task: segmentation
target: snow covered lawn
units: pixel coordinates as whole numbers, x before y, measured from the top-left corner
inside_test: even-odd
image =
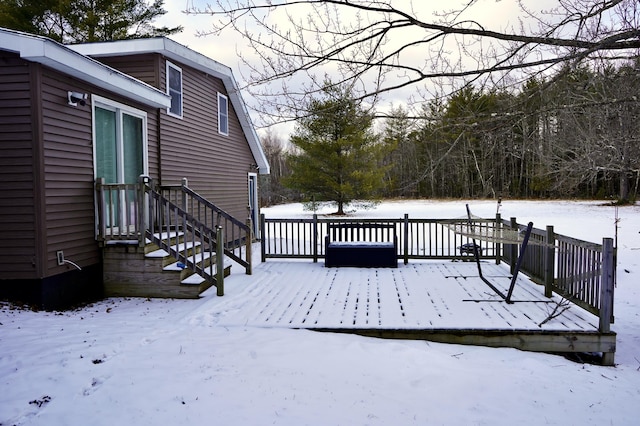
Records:
[[[639,206],[620,208],[618,270],[614,330],[617,334],[616,368],[574,363],[559,356],[500,349],[409,341],[397,341],[278,328],[266,328],[230,321],[243,309],[252,309],[252,296],[261,297],[255,278],[268,272],[270,263],[254,266],[254,275],[248,276],[236,266],[225,283],[226,296],[219,298],[211,288],[200,300],[109,299],[70,312],[35,312],[0,303],[0,425],[152,425],[167,424],[212,425],[398,425],[402,424],[489,425],[537,424],[580,425],[600,424],[633,425],[640,419],[640,224]],[[501,211],[503,217],[515,216],[521,224],[531,220],[538,229],[553,224],[557,233],[595,242],[614,235],[614,209],[591,202],[536,202],[504,201]],[[400,218],[404,213],[424,217],[464,217],[464,202],[388,202],[373,210],[353,215]],[[265,214],[274,217],[309,215],[298,205],[267,208]],[[496,203],[471,201],[473,213],[487,218],[495,215]]]

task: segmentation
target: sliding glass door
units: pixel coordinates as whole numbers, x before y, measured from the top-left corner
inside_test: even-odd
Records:
[[[148,174],[147,154],[146,113],[106,99],[94,96],[93,101],[94,144],[95,178],[104,178],[106,184],[135,184],[141,174]],[[113,194],[105,201],[107,213],[106,218],[108,227],[115,227],[134,224],[136,211],[135,199],[136,193],[131,189],[126,189],[123,185],[117,195]]]

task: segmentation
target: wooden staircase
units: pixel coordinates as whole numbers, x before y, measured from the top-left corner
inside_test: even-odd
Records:
[[[170,298],[198,298],[200,294],[210,288],[215,282],[202,277],[188,268],[183,262],[178,261],[166,251],[160,248],[155,244],[147,240],[147,244],[140,248],[138,244],[129,244],[122,242],[116,242],[105,245],[103,252],[103,261],[104,267],[103,278],[104,296],[109,297],[147,297]],[[214,276],[216,273],[216,255],[208,251],[203,251],[199,243],[184,242],[184,235],[170,236],[176,250],[187,255],[196,261],[201,268],[211,269]],[[223,277],[229,276],[231,269],[231,265],[227,263],[224,267]]]
[[[137,184],[105,184],[103,179],[98,179],[96,183],[98,242],[103,249],[103,284],[105,296],[183,298],[195,298],[212,286],[216,286],[218,296],[224,295],[224,277],[230,274],[230,265],[224,261],[233,262],[245,268],[246,274],[251,274],[251,245],[252,241],[251,222],[244,223],[231,216],[189,188],[185,178],[180,186],[156,186],[152,180],[142,175]]]

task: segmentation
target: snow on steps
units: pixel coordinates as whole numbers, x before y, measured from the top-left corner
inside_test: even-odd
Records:
[[[198,298],[201,293],[211,287],[212,284],[190,270],[179,266],[174,258],[147,239],[146,247],[139,247],[135,244],[121,244],[105,247],[104,256],[105,260],[104,281],[105,296],[161,297],[180,298]],[[215,263],[215,253],[212,257],[207,253],[203,254],[199,245],[189,242],[185,243],[181,242],[182,233],[173,232],[169,234],[156,235],[164,240],[170,240],[174,248],[196,258],[199,264],[206,267],[211,263]],[[225,262],[224,269],[224,276],[229,276],[231,265]]]

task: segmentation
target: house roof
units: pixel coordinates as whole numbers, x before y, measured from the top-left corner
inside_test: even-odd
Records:
[[[103,56],[118,56],[135,55],[147,53],[158,53],[173,61],[180,63],[221,79],[228,93],[230,101],[238,115],[239,121],[261,174],[269,174],[270,168],[245,104],[236,81],[233,75],[231,68],[165,37],[152,38],[81,44],[68,46],[79,53],[96,58]]]
[[[40,63],[60,72],[126,97],[156,108],[167,108],[170,104],[170,97],[162,91],[73,50],[68,47],[48,38],[29,34],[0,27],[0,50],[9,51],[19,54],[21,58],[31,62]]]

